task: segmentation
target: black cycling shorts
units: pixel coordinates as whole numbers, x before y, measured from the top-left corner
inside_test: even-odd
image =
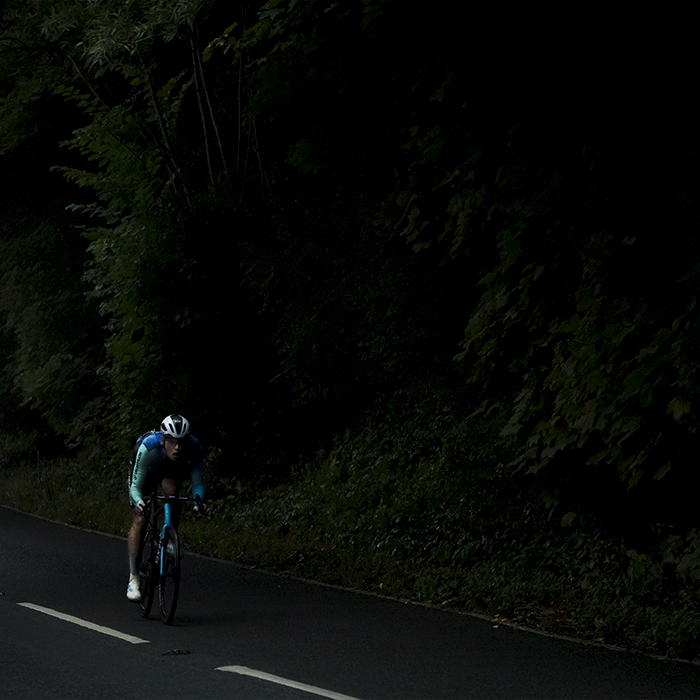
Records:
[[[158,465],[154,468],[149,468],[142,491],[143,497],[147,501],[150,494],[154,492],[161,483],[164,478],[174,478],[181,485],[183,481],[190,477],[190,464],[186,459],[181,462],[175,462],[165,463]],[[133,477],[134,463],[131,463],[129,472],[128,487],[130,492]],[[130,504],[133,507],[137,506],[129,495]]]

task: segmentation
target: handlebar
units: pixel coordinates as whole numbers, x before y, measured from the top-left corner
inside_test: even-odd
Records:
[[[194,501],[195,505],[194,510],[196,517],[199,518],[205,515],[208,509],[207,509],[206,505],[199,495],[193,497],[183,496],[164,496],[153,494],[151,496],[151,502],[158,500],[170,502],[177,501],[183,502],[184,501]]]
[[[199,495],[193,497],[189,496],[168,496],[158,495],[155,491],[146,496],[142,509],[139,505],[136,508],[140,515],[150,517],[150,513],[156,514],[162,511],[168,503],[174,505],[174,502],[181,502],[190,501],[194,502],[194,512],[197,519],[201,518],[209,512],[209,508]],[[157,501],[163,501],[163,507],[157,507],[156,505]]]
[[[171,496],[153,495],[150,497],[158,500],[169,501],[177,500],[180,501],[194,501],[199,503],[203,503],[200,496],[198,495],[194,497],[182,496]]]

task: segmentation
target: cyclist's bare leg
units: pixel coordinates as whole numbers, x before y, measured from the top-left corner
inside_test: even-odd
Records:
[[[141,558],[143,547],[145,534],[149,517],[149,513],[139,515],[134,508],[134,514],[132,526],[128,534],[128,551],[130,575],[134,576],[138,574],[138,568]]]

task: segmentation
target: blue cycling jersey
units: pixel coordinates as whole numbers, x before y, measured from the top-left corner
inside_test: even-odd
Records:
[[[202,463],[202,447],[200,441],[193,435],[187,436],[182,456],[176,461],[169,459],[165,453],[161,442],[162,432],[156,432],[147,436],[140,444],[136,453],[130,480],[129,496],[133,506],[144,500],[144,489],[147,485],[149,491],[165,477],[176,478],[179,482],[191,477],[193,487],[193,496],[200,496],[204,501],[204,487]]]

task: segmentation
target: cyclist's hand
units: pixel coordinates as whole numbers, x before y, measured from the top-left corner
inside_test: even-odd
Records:
[[[140,516],[144,516],[148,514],[148,508],[145,502],[141,500],[136,506],[135,509],[136,513]]]
[[[208,510],[207,504],[199,499],[197,499],[193,510],[196,518],[200,518],[207,514]]]

